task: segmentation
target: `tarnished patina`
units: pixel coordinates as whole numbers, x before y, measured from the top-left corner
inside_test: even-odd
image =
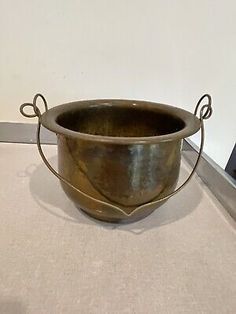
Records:
[[[33,104],[23,104],[20,111],[25,115],[23,108],[30,105],[34,110],[34,114],[28,117],[39,116],[38,141],[39,151],[48,168],[60,179],[65,192],[78,208],[80,208],[90,215],[98,219],[111,222],[131,222],[142,218],[148,215],[170,197],[183,187],[185,183],[179,188],[175,190],[179,174],[181,155],[181,144],[182,140],[198,131],[201,126],[203,138],[204,139],[203,119],[209,118],[212,112],[211,105],[211,99],[209,95],[204,95],[198,103],[194,114],[178,108],[161,104],[143,101],[107,99],[98,100],[80,101],[66,104],[47,110],[46,100],[40,93],[34,97]],[[39,135],[41,124],[58,135],[58,173],[49,165],[42,151]],[[42,97],[45,104],[46,111],[41,115],[40,111],[36,104],[37,97]],[[204,98],[208,98],[208,104],[203,106],[200,111],[200,118],[197,118],[197,113],[200,103]],[[200,150],[200,154],[203,146],[203,139]],[[187,180],[188,182],[195,169]]]

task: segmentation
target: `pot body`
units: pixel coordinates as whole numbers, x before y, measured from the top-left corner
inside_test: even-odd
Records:
[[[175,189],[179,175],[181,154],[181,139],[177,139],[155,143],[140,143],[128,144],[93,141],[89,141],[79,138],[75,138],[58,133],[58,164],[59,174],[69,181],[73,185],[81,190],[84,194],[79,193],[72,188],[62,182],[62,186],[66,194],[75,204],[78,207],[94,218],[111,222],[130,222],[138,220],[150,214],[157,206],[145,204],[158,199],[170,193]],[[114,209],[113,206],[117,206],[129,214],[136,206],[141,208],[129,217]],[[109,204],[98,203],[95,199],[103,201]],[[157,205],[159,206],[164,202],[161,202]]]

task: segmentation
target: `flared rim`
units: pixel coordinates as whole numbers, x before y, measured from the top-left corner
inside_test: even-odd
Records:
[[[123,99],[96,99],[94,100],[84,100],[67,103],[51,108],[42,115],[41,122],[44,127],[53,132],[64,136],[87,141],[102,142],[116,144],[146,144],[163,142],[183,139],[192,135],[198,131],[200,127],[200,120],[193,114],[183,109],[165,104],[162,104],[148,101]],[[79,109],[91,107],[97,107],[99,106],[117,106],[121,108],[132,108],[134,107],[155,112],[163,113],[178,118],[183,121],[185,126],[180,130],[169,134],[152,136],[140,137],[120,137],[96,135],[78,132],[61,126],[57,121],[59,116],[65,113]]]

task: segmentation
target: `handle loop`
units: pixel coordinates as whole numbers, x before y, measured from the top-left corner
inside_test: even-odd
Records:
[[[210,118],[212,114],[213,111],[212,106],[212,99],[210,95],[208,94],[204,94],[199,100],[194,111],[194,115],[197,116],[197,113],[200,105],[204,98],[206,98],[208,99],[208,103],[202,106],[200,110],[200,119],[204,119],[205,120]]]
[[[20,106],[20,111],[23,116],[30,118],[39,117],[37,118],[41,119],[41,115],[42,115],[39,108],[37,106],[37,99],[40,98],[42,99],[44,104],[45,110],[46,111],[48,111],[48,107],[47,102],[45,98],[42,94],[39,93],[35,95],[33,99],[33,103],[25,103]],[[34,113],[32,114],[28,114],[23,110],[27,107],[29,107],[33,108]]]
[[[37,99],[40,98],[42,99],[45,107],[45,111],[49,110],[44,96],[40,94],[36,94],[33,99],[33,103],[25,103],[20,106],[20,111],[22,115],[29,118],[38,117],[37,134],[37,145],[39,153],[43,161],[47,167],[57,178],[70,187],[82,195],[100,204],[106,205],[128,217],[132,216],[136,212],[142,208],[150,205],[154,205],[160,202],[164,201],[173,196],[183,189],[192,178],[197,168],[202,154],[204,143],[205,135],[204,124],[204,120],[209,119],[212,114],[212,100],[210,95],[208,94],[203,95],[199,100],[194,111],[194,115],[197,116],[200,105],[204,98],[208,98],[208,103],[204,105],[200,108],[200,115],[199,115],[201,134],[201,141],[198,156],[195,164],[189,176],[176,190],[169,194],[157,200],[149,202],[135,208],[130,212],[128,213],[121,208],[113,204],[95,198],[85,193],[78,188],[71,184],[68,180],[63,177],[51,166],[46,157],[42,149],[40,140],[41,120],[41,113],[37,105]],[[24,112],[25,107],[29,107],[33,108],[34,114],[28,114]]]

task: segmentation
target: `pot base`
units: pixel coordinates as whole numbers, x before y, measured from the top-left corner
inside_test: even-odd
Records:
[[[136,222],[145,218],[154,212],[157,208],[151,208],[144,210],[146,211],[139,212],[138,211],[136,215],[133,215],[129,217],[124,216],[124,218],[117,218],[113,217],[103,214],[99,214],[95,211],[91,212],[75,204],[75,205],[77,208],[79,210],[84,214],[87,216],[97,220],[109,223],[118,224],[127,224]]]

